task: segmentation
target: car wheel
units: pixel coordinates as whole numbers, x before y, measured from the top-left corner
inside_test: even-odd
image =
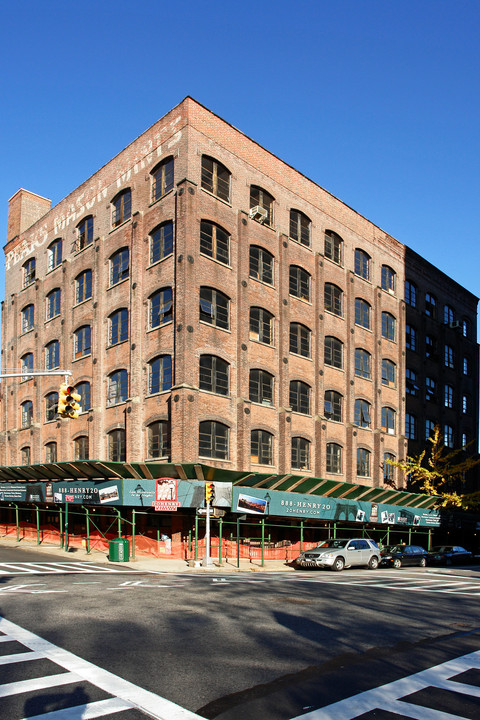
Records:
[[[368,564],[369,569],[377,569],[379,565],[379,561],[377,557],[375,556],[373,556],[370,560]]]
[[[426,558],[424,557],[423,556],[420,560],[420,567],[425,567],[426,565]]]
[[[332,570],[338,572],[343,570],[344,568],[345,563],[342,557],[337,557],[334,562],[332,566]]]
[[[393,561],[393,567],[396,569],[402,568],[401,567],[402,564],[400,559],[399,558],[395,558]]]

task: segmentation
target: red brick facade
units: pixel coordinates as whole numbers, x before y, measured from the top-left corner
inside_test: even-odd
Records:
[[[384,453],[403,458],[406,450],[405,334],[406,314],[404,287],[407,248],[192,99],[186,99],[50,211],[48,201],[37,196],[36,215],[26,216],[17,194],[11,200],[6,255],[6,290],[2,321],[3,372],[19,369],[27,353],[33,353],[33,369],[45,368],[45,346],[58,339],[60,368],[72,370],[74,383],[91,382],[91,408],[76,420],[45,419],[45,395],[58,389],[58,376],[3,382],[1,464],[20,464],[29,456],[21,450],[29,447],[31,463],[46,462],[46,443],[57,443],[57,459],[64,462],[75,458],[75,438],[87,437],[90,459],[109,458],[109,433],[118,429],[125,433],[127,462],[159,458],[148,446],[148,425],[167,420],[171,431],[169,458],[172,462],[206,462],[241,471],[332,477],[368,485],[382,486]],[[216,356],[228,364],[228,395],[199,389],[199,362],[202,355]],[[228,427],[228,451],[223,459],[199,456],[199,423],[210,420]],[[229,324],[226,330],[199,320],[199,296],[203,286],[228,297]],[[200,221],[217,225],[229,234],[229,262],[216,260],[200,251]],[[212,158],[230,171],[229,201],[208,190],[202,180],[202,155]],[[173,357],[172,388],[151,393],[148,364],[160,355]],[[250,186],[260,187],[275,199],[271,227],[250,218]],[[150,329],[151,296],[163,288],[173,288],[172,321]],[[164,222],[174,223],[173,251],[157,262],[150,262],[151,232]],[[253,340],[249,322],[250,307],[265,309],[274,316],[272,344]],[[173,188],[152,203],[152,171],[166,158],[174,158]],[[250,370],[262,370],[273,376],[273,404],[251,402]],[[249,259],[252,244],[273,255],[273,283],[252,278]],[[251,432],[259,429],[273,437],[271,464],[251,462]],[[298,323],[311,330],[310,358],[290,351],[290,323]],[[477,300],[453,282],[445,293],[461,304],[474,333]],[[310,221],[310,246],[290,238],[290,210],[301,211]],[[293,412],[290,405],[290,382],[301,381],[310,388],[309,412]],[[125,189],[131,190],[131,215],[116,227],[112,227],[112,201]],[[289,285],[290,266],[309,272],[310,299],[293,296]],[[111,344],[111,316],[122,308],[128,309],[128,340]],[[110,375],[122,369],[128,372],[128,397],[112,403]],[[334,337],[343,344],[342,368],[325,365],[325,338]],[[325,258],[325,231],[334,231],[343,241],[341,263]],[[333,284],[342,291],[342,316],[325,310],[325,283]],[[112,255],[128,248],[128,276],[112,285]],[[331,389],[342,396],[341,421],[326,419],[324,397]],[[308,441],[309,461],[292,468],[292,437]],[[355,348],[366,350],[371,359],[371,378],[365,379],[355,372]],[[338,473],[327,473],[326,448],[332,442],[341,447],[342,463]],[[93,273],[92,297],[78,302],[78,278],[87,269]],[[81,327],[91,327],[91,352],[78,357],[75,335]],[[363,400],[371,406],[370,428],[355,425],[355,400]],[[355,323],[356,297],[370,305],[370,329]],[[61,291],[61,311],[46,321],[46,308],[55,288]],[[368,279],[364,279],[355,267],[355,250],[361,250],[369,256]],[[369,451],[370,466],[363,476],[357,478],[357,448]],[[395,364],[396,375],[394,383],[382,383],[382,361],[386,358]],[[393,341],[382,337],[382,313],[389,313],[395,323]],[[93,242],[83,242],[79,225],[86,217],[93,216]],[[382,431],[382,410],[385,406],[394,412],[394,429]],[[476,336],[469,337],[472,374],[478,373]],[[382,290],[382,265],[393,271],[394,288]],[[21,406],[31,400],[34,414],[22,429]],[[25,263],[35,257],[35,281],[25,281]],[[52,243],[62,239],[62,262],[52,261]],[[32,330],[22,325],[28,305],[35,307]],[[444,276],[426,263],[438,286]],[[473,408],[478,408],[478,395],[471,390]]]

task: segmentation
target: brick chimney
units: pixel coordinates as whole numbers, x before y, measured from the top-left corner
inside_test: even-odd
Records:
[[[23,189],[19,189],[9,201],[9,205],[7,235],[7,243],[12,240],[34,224],[38,220],[46,214],[51,209],[51,201],[48,199]]]

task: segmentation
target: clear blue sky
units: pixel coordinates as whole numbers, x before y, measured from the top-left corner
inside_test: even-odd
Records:
[[[480,111],[480,2],[473,0],[280,0],[262,3],[251,0],[164,2],[157,0],[86,0],[76,3],[65,0],[25,0],[2,4],[0,11],[1,96],[0,133],[0,228],[5,242],[8,200],[20,186],[51,199],[54,205],[187,95],[189,94],[460,282],[476,295],[480,295],[479,205]],[[0,294],[3,299],[3,267]]]

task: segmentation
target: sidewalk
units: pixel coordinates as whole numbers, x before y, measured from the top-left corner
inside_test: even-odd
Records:
[[[294,567],[280,560],[266,560],[262,568],[260,560],[240,559],[240,567],[237,567],[237,559],[231,558],[219,565],[218,557],[212,558],[210,567],[203,567],[200,560],[196,561],[195,566],[190,566],[187,561],[175,558],[161,557],[138,556],[134,559],[130,558],[129,563],[111,562],[106,553],[93,550],[88,554],[84,548],[70,548],[68,552],[61,548],[43,543],[39,545],[34,541],[23,539],[19,542],[12,538],[2,537],[0,541],[0,546],[18,549],[19,553],[23,550],[36,551],[47,554],[55,558],[55,562],[66,560],[73,562],[88,562],[115,567],[125,567],[131,570],[166,573],[192,572],[197,573],[228,572],[276,572],[283,571],[290,572],[294,571]]]

